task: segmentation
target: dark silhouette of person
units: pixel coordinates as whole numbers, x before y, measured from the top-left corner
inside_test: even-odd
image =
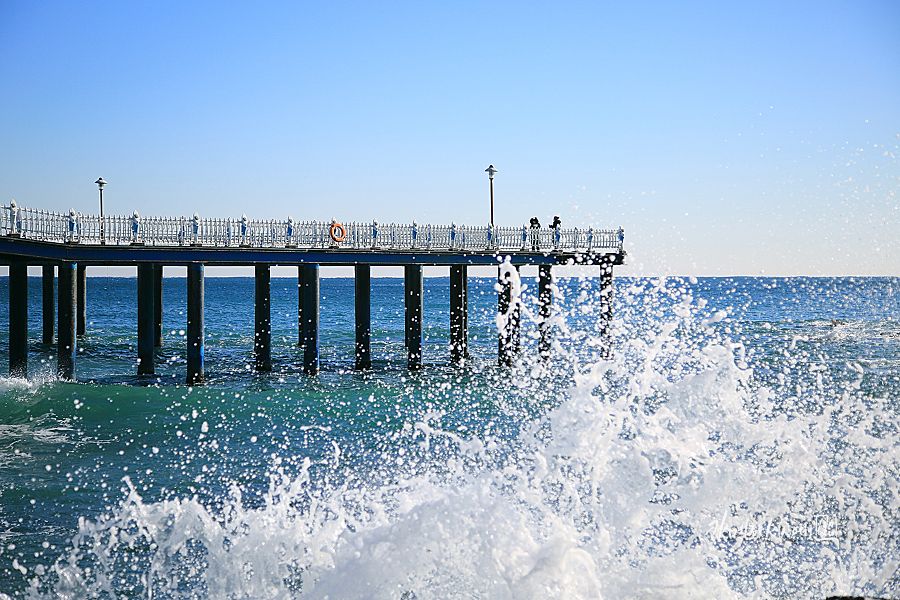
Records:
[[[540,235],[539,231],[541,226],[539,221],[536,216],[530,219],[530,227],[531,251],[539,251],[539,241]]]
[[[551,228],[557,230],[559,229],[561,225],[561,221],[559,216],[557,215],[558,216],[554,216],[553,221]]]

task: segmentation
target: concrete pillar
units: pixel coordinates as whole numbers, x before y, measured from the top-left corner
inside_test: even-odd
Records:
[[[28,292],[27,263],[20,261],[12,261],[9,266],[9,377],[27,378],[28,373]]]
[[[356,264],[355,269],[355,305],[356,335],[355,368],[359,370],[371,368],[371,266],[366,264]]]
[[[266,264],[255,264],[255,339],[254,347],[255,353],[255,367],[257,371],[267,372],[272,370],[271,353],[271,333],[270,266]]]
[[[498,312],[505,317],[505,324],[498,333],[498,364],[509,366],[513,365],[520,346],[519,329],[519,320],[520,308],[517,303],[513,303],[510,276],[508,272],[502,271],[498,279],[501,289],[498,296]]]
[[[511,308],[513,323],[512,321],[513,333],[512,337],[513,347],[514,356],[519,356],[521,349],[520,322],[521,322],[521,303],[517,301]],[[520,277],[519,268],[517,265],[516,268],[517,273]]]
[[[551,265],[539,265],[539,284],[538,288],[539,312],[541,319],[539,326],[540,337],[539,342],[539,355],[543,358],[549,357],[552,343],[551,326],[549,319],[552,313],[552,291],[551,287],[552,281]]]
[[[77,339],[76,335],[77,325],[77,291],[78,269],[76,263],[64,262],[58,265],[59,270],[58,274],[57,313],[58,317],[57,338],[57,375],[62,379],[75,380],[76,366]]]
[[[79,264],[77,267],[77,335],[81,336],[85,335],[86,329],[86,266]]]
[[[467,265],[451,265],[450,270],[450,341],[451,361],[455,363],[462,363],[468,357],[467,312]]]
[[[613,314],[614,285],[613,278],[613,261],[609,258],[604,258],[601,262],[600,289],[600,320],[601,358],[608,360],[612,358],[612,333],[611,326]]]
[[[154,317],[155,311],[154,264],[140,263],[137,267],[137,305],[138,375],[151,375],[155,373],[154,362],[155,349],[154,340]]]
[[[422,352],[422,326],[423,304],[423,265],[417,264],[415,265],[405,265],[405,284],[406,342],[408,354],[408,369],[419,369],[423,367]]]
[[[204,265],[200,263],[188,263],[187,268],[187,373],[186,384],[191,385],[198,385],[204,383],[204,338],[205,334],[204,319]]]
[[[42,265],[42,302],[43,333],[42,340],[43,344],[49,346],[53,344],[54,340],[56,313],[55,278],[55,265]]]
[[[319,265],[300,265],[298,271],[299,295],[299,306],[300,338],[304,351],[304,372],[308,374],[316,374],[319,370],[319,338],[318,334],[319,326]]]
[[[154,346],[159,349],[162,345],[162,330],[163,298],[163,265],[154,263],[153,269],[154,321]]]

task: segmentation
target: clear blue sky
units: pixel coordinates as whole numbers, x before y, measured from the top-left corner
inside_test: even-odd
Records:
[[[900,275],[900,167],[900,2],[866,1],[492,3],[105,2],[5,1],[0,6],[0,201],[58,210],[97,211],[96,178],[106,178],[106,212],[153,214],[282,218],[485,224],[489,219],[487,165],[500,169],[495,183],[497,223],[518,226],[536,214],[544,224],[558,213],[566,226],[625,227],[631,264],[622,274],[748,275]]]

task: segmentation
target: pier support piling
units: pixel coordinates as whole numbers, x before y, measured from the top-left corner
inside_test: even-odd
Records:
[[[355,369],[360,370],[371,368],[371,266],[367,264],[356,264],[355,269],[355,330],[356,336],[355,359]]]
[[[84,336],[86,332],[86,266],[79,264],[77,267],[77,336]]]
[[[412,370],[421,369],[423,365],[422,348],[423,283],[423,267],[420,263],[412,265],[405,265],[405,284],[406,342],[408,354],[408,368]]]
[[[498,309],[501,319],[501,326],[498,332],[498,363],[502,366],[512,366],[519,351],[520,347],[519,325],[520,309],[518,302],[514,302],[512,294],[512,279],[511,272],[501,269],[498,280],[500,285],[500,291],[498,295]],[[514,267],[517,271],[519,267]]]
[[[204,383],[205,378],[204,367],[204,265],[200,263],[188,263],[187,268],[187,373],[186,384],[191,385],[198,385]]]
[[[137,265],[137,292],[138,366],[137,375],[151,375],[155,373],[154,358],[155,351],[154,338],[155,329],[154,324],[155,307],[154,264],[142,263]]]
[[[58,325],[57,330],[57,374],[60,379],[75,380],[75,374],[77,343],[76,329],[77,325],[77,289],[78,269],[76,263],[64,262],[59,264],[57,302]]]
[[[463,362],[469,356],[467,343],[468,337],[467,300],[467,265],[451,265],[450,270],[450,341],[451,361],[458,364]]]
[[[27,263],[20,261],[12,261],[9,266],[9,373],[10,377],[26,378],[28,374],[28,293]]]
[[[56,313],[55,278],[55,265],[42,265],[42,310],[43,330],[42,341],[45,346],[52,346],[54,341]]]
[[[153,264],[153,279],[154,311],[154,346],[161,349],[162,343],[162,325],[163,303],[163,265],[159,264]]]
[[[552,313],[552,274],[550,265],[539,265],[539,287],[538,291],[539,305],[539,312],[541,319],[539,326],[539,353],[540,357],[545,359],[549,357],[552,344],[551,325],[549,320]]]
[[[319,370],[319,338],[318,334],[319,326],[319,264],[305,264],[298,267],[298,307],[300,330],[300,343],[304,350],[304,372],[308,374],[316,374]]]
[[[601,262],[600,287],[600,336],[602,344],[601,349],[601,358],[609,361],[612,357],[612,331],[611,326],[613,314],[613,295],[614,290],[613,273],[613,262],[606,256]]]
[[[272,370],[271,351],[271,331],[270,268],[269,264],[255,264],[255,271],[255,367],[257,371],[268,372]]]

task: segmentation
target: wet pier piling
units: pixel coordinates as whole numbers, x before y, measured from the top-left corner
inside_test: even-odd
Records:
[[[363,370],[371,368],[371,266],[367,264],[359,264],[354,267],[355,280],[354,285],[355,307],[355,370]]]
[[[28,318],[27,301],[27,263],[17,261],[9,265],[9,372],[11,377],[27,378],[28,370],[27,366],[28,350],[28,331],[27,322]]]
[[[77,321],[77,264],[69,262],[63,262],[58,265],[58,301],[57,364],[57,373],[60,378],[71,380],[75,378],[76,369],[77,339],[76,333]]]
[[[423,365],[422,351],[423,337],[422,323],[423,309],[423,265],[405,265],[405,334],[408,359],[408,368],[412,370],[421,369]]]
[[[55,304],[56,300],[55,291],[55,269],[54,265],[42,265],[42,306],[43,328],[42,343],[46,346],[52,346],[54,341],[55,325]]]
[[[299,265],[298,270],[298,291],[300,344],[303,348],[303,369],[306,374],[314,374],[319,372],[319,264]]]
[[[137,374],[142,375],[152,375],[155,371],[154,364],[155,346],[154,342],[155,330],[155,301],[154,264],[138,264],[137,269],[137,315],[138,365]]]
[[[191,385],[203,384],[205,379],[204,368],[204,339],[205,335],[204,316],[204,264],[194,262],[187,265],[187,374],[186,384]]]
[[[271,350],[271,299],[270,268],[269,264],[257,264],[255,268],[255,344],[255,369],[260,372],[267,372],[272,370]]]
[[[462,364],[468,356],[468,300],[467,269],[466,265],[451,265],[450,270],[450,354],[452,363]]]
[[[43,343],[52,344],[56,333],[59,377],[74,380],[78,332],[85,320],[87,300],[85,268],[75,263],[62,261],[57,266],[43,265]],[[138,263],[137,271],[137,375],[155,375],[155,354],[162,344],[163,265],[151,263]],[[307,375],[319,372],[319,313],[320,293],[318,264],[298,264],[298,341],[303,353],[303,370]],[[204,331],[204,263],[187,263],[187,384],[197,385],[205,382]],[[23,261],[9,264],[10,375],[27,377],[28,338],[27,321],[27,265]],[[423,324],[424,274],[423,265],[404,265],[405,343],[408,369],[415,370],[423,368]],[[255,284],[254,356],[256,372],[272,371],[271,296],[271,273],[269,263],[254,266]],[[504,366],[513,366],[521,350],[520,334],[521,318],[520,302],[514,296],[511,270],[502,270],[499,277],[498,308],[502,325],[498,333],[498,363]],[[451,265],[449,305],[450,362],[461,365],[468,356],[468,265]],[[358,264],[354,266],[355,326],[354,369],[371,369],[371,264]],[[538,265],[539,356],[546,358],[551,354],[552,274],[550,265]],[[612,264],[604,261],[601,265],[601,335],[604,339],[603,356],[609,358],[613,292]],[[60,275],[54,277],[56,267]]]

